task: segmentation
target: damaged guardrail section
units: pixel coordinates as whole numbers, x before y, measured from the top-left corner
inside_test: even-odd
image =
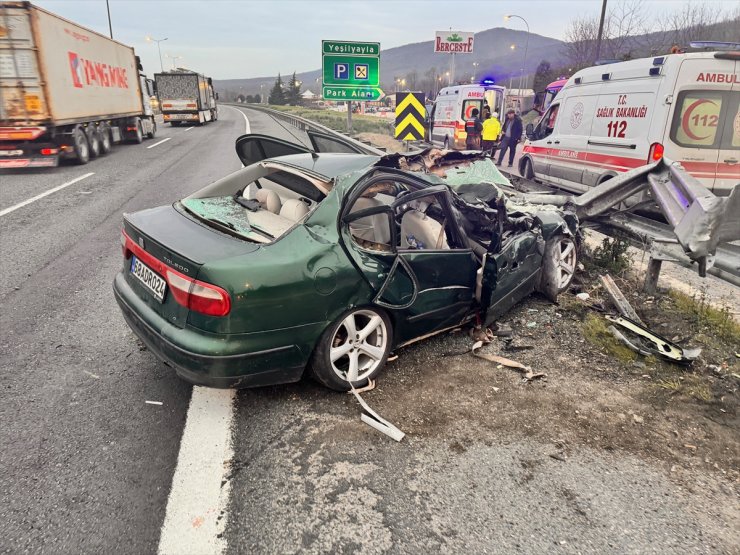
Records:
[[[705,187],[679,164],[664,158],[659,161],[628,171],[601,184],[579,196],[570,195],[524,194],[520,198],[527,203],[572,207],[581,222],[608,220],[613,209],[631,197],[641,194],[655,201],[671,227],[680,245],[691,260],[698,263],[698,274],[705,278],[707,269],[712,267],[718,244],[740,240],[740,185],[736,185],[728,197],[718,197]]]

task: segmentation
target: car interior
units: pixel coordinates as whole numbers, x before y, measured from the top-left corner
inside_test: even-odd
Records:
[[[354,203],[349,210],[349,214],[370,208],[393,207],[394,216],[392,224],[396,226],[397,250],[446,250],[450,248],[444,210],[435,195],[415,199],[407,203],[402,202],[403,196],[411,191],[408,187],[399,183],[390,181],[371,184]],[[353,220],[349,225],[350,233],[357,244],[364,248],[381,251],[390,251],[392,234],[390,227],[391,223],[386,213],[377,213]]]

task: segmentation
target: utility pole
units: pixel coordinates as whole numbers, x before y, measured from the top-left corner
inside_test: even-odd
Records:
[[[602,6],[599,26],[597,39],[595,59],[594,62],[598,61],[600,57],[601,46],[606,12],[607,0],[602,0]]]
[[[111,17],[109,4],[109,0],[106,0],[106,4],[107,12],[109,27],[110,38],[113,39],[112,25],[111,21]]]

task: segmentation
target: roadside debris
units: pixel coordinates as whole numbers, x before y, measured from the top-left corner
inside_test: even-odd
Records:
[[[605,315],[606,319],[626,329],[640,337],[647,340],[655,346],[651,347],[638,348],[628,341],[624,343],[633,350],[638,349],[637,352],[646,351],[650,355],[657,356],[670,361],[688,365],[700,355],[702,349],[684,349],[672,342],[651,331],[643,325],[624,317]]]
[[[351,392],[356,398],[364,410],[361,416],[362,421],[382,433],[399,442],[405,437],[405,433],[383,418],[370,408],[357,391],[367,391],[370,384],[360,390],[355,389],[349,381]]]
[[[484,341],[477,341],[473,346],[471,351],[474,356],[499,364],[499,365],[518,370],[522,373],[523,379],[528,382],[532,381],[538,378],[545,378],[547,374],[541,373],[534,373],[531,368],[520,363],[507,358],[485,353],[477,352],[484,345]]]
[[[609,274],[598,276],[612,302],[622,315],[643,326],[644,324],[614,281]]]

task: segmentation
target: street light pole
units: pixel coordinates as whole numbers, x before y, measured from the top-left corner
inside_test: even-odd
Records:
[[[168,38],[159,39],[155,39],[150,36],[147,36],[146,39],[149,42],[156,42],[157,44],[159,56],[160,64],[161,71],[164,72],[162,60],[162,57],[160,43],[164,41],[168,40]]]
[[[521,93],[523,77],[523,73],[525,69],[527,56],[528,46],[528,42],[530,31],[528,23],[523,17],[513,14],[509,14],[511,15],[506,15],[504,19],[508,20],[512,18],[517,18],[522,20],[526,26],[527,32],[525,43],[525,48],[524,52],[523,65],[520,72],[519,88]]]

